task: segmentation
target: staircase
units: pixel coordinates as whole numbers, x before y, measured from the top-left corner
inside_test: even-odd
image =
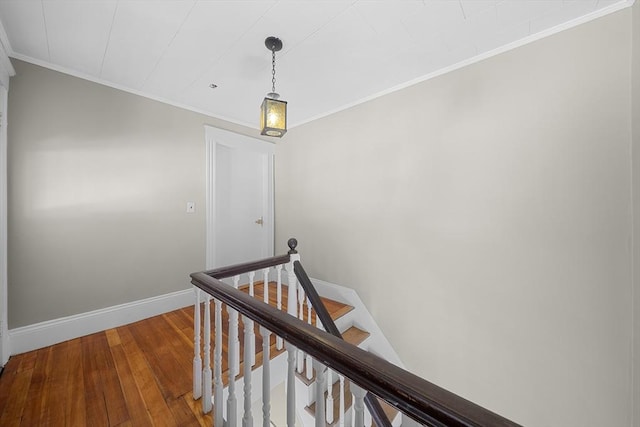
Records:
[[[303,426],[313,426],[315,422],[316,395],[315,390],[316,373],[306,357],[301,357],[296,370],[296,391],[297,415]],[[322,301],[342,334],[344,341],[367,350],[371,334],[357,326],[359,313],[350,304],[322,297]],[[350,381],[343,378],[342,387],[339,375],[335,372],[331,376],[332,388],[325,390],[322,397],[327,408],[331,408],[331,415],[327,410],[327,426],[351,426],[352,406],[353,398],[350,388]],[[286,369],[284,345],[275,335],[271,335],[269,344],[272,363],[271,373],[272,379],[271,390],[284,380],[284,370]],[[222,376],[226,393],[229,380],[228,348],[229,318],[225,305],[223,305],[222,316],[222,329],[223,333]],[[262,337],[258,326],[254,325],[255,348],[252,368],[252,384],[258,384],[263,363]],[[238,327],[239,345],[239,372],[236,376],[236,389],[241,390],[244,385],[245,324],[240,318]],[[314,309],[309,307],[304,300],[302,320],[315,326],[317,317]],[[401,414],[381,400],[388,418],[394,420],[393,425],[398,427],[401,423]],[[278,308],[277,283],[272,280],[269,284],[269,305]],[[264,293],[264,281],[256,281],[253,285],[253,297],[261,300]],[[280,308],[288,306],[288,285],[282,285]],[[251,289],[248,283],[237,288],[248,295]],[[261,394],[258,390],[254,390],[253,396],[259,407]],[[204,318],[204,303],[200,303],[200,314]],[[370,417],[365,416],[365,425],[372,425]],[[211,330],[215,330],[215,319],[211,318]],[[275,372],[275,366],[282,366],[281,373]]]
[[[193,383],[193,398],[199,399],[204,413],[213,412],[214,425],[224,427],[273,426],[271,390],[285,383],[285,421],[281,425],[302,427],[331,425],[362,427],[373,425],[388,427],[401,425],[404,415],[421,424],[437,427],[451,426],[470,427],[517,427],[517,424],[405,370],[359,299],[335,298],[342,293],[326,284],[312,283],[301,264],[296,239],[288,239],[288,254],[191,274],[192,283],[195,287]],[[393,407],[380,403],[378,395]]]

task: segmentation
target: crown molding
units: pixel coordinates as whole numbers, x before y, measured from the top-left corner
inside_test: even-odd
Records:
[[[348,109],[367,102],[437,77],[473,64],[542,39],[602,17],[626,8],[632,7],[636,0],[626,0],[626,1],[613,4],[609,6],[572,20],[536,33],[495,49],[479,54],[473,57],[430,73],[408,81],[372,95],[368,96],[321,114],[309,118],[302,121],[291,124],[290,129],[297,127]]]
[[[334,114],[378,98],[401,90],[503,53],[599,18],[626,8],[632,7],[636,0],[626,0],[595,11],[588,14],[545,30],[492,50],[477,55],[468,59],[392,87],[388,89],[343,105],[328,111],[294,123],[290,123],[289,130],[297,127]],[[153,100],[169,105],[224,121],[233,124],[256,130],[256,137],[262,139],[259,135],[254,123],[249,123],[221,115],[202,109],[130,88],[96,77],[17,53],[12,50],[4,28],[0,21],[0,71],[4,68],[10,76],[16,75],[8,57],[10,57],[62,73]]]
[[[260,138],[258,129],[253,124],[244,122],[211,112],[206,110],[171,100],[142,91],[117,84],[107,80],[70,69],[28,56],[14,52],[10,56],[15,59],[35,65],[70,76],[78,78],[135,95],[166,104],[174,107],[204,115],[236,125],[242,126],[247,128],[254,129],[256,133],[256,137]]]
[[[2,22],[0,20],[0,82],[5,88],[9,88],[9,78],[16,75],[15,70],[9,58],[10,54],[12,53],[12,49]]]

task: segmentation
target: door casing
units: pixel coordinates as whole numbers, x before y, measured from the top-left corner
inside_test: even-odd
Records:
[[[8,92],[6,88],[0,84],[0,366],[4,366],[8,360],[11,353],[8,330],[8,286],[7,263],[7,253],[8,249],[7,234],[8,230],[7,223],[7,123]]]
[[[258,139],[213,127],[205,125],[206,162],[206,268],[210,269],[218,267],[219,254],[225,242],[220,242],[216,232],[217,223],[216,210],[217,205],[216,194],[216,147],[220,145],[234,149],[249,150],[264,154],[268,161],[263,175],[264,195],[262,221],[263,219],[263,229],[266,234],[261,250],[267,257],[273,255],[274,249],[274,145]]]

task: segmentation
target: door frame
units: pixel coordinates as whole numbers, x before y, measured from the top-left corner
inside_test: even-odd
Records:
[[[206,269],[216,268],[217,251],[216,244],[216,229],[217,219],[215,214],[216,210],[216,181],[215,177],[216,167],[216,146],[221,145],[232,148],[243,148],[267,154],[267,165],[264,177],[264,192],[268,195],[263,202],[263,225],[267,231],[267,238],[262,249],[268,256],[272,256],[274,252],[274,225],[275,221],[274,212],[274,167],[275,145],[252,137],[205,125],[206,163],[206,253],[205,257]]]
[[[7,134],[8,114],[8,93],[11,79],[16,73],[7,53],[11,50],[4,28],[0,21],[0,110],[2,114],[0,118],[0,367],[4,367],[11,354],[8,326],[8,259],[7,255],[8,249],[8,243],[7,234],[8,230],[7,221],[7,206],[8,202],[7,193],[7,182],[8,178],[7,167],[7,152],[8,138]]]
[[[8,291],[7,254],[8,250],[7,233],[8,231],[7,220],[7,128],[8,90],[4,85],[0,84],[0,173],[0,282],[0,367],[3,367],[9,359],[11,352],[8,329]]]

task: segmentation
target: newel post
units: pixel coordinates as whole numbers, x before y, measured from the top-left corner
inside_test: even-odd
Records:
[[[288,293],[287,310],[290,315],[297,317],[298,313],[297,306],[297,281],[294,270],[294,261],[300,261],[300,256],[296,249],[298,243],[295,238],[290,238],[287,243],[290,249],[288,253],[290,256],[290,260],[285,267],[288,277]]]
[[[296,355],[297,349],[291,344],[287,342],[285,346],[287,351],[287,378],[286,385],[287,407],[287,427],[295,427],[296,412],[295,393],[295,371]],[[290,256],[290,260],[285,267],[288,277],[288,291],[287,312],[292,316],[297,317],[297,281],[294,270],[294,262],[300,260],[300,256],[296,250],[297,244],[297,240],[291,237],[287,243],[290,249],[288,253]]]

